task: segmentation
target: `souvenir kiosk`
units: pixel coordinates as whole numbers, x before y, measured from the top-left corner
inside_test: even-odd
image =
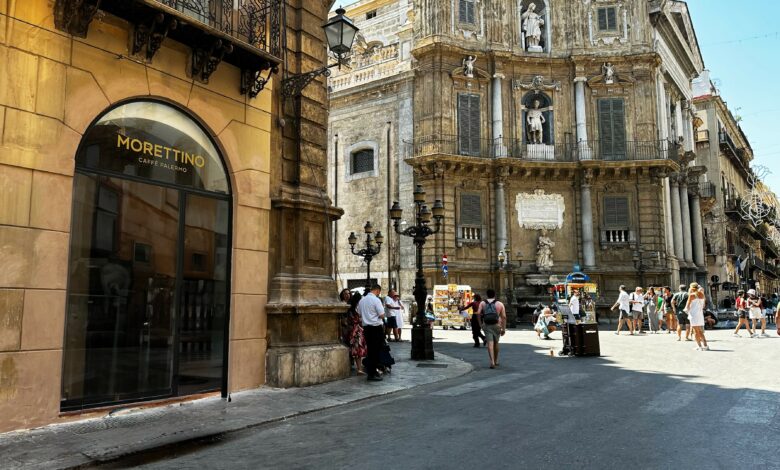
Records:
[[[455,328],[465,329],[468,324],[460,314],[458,306],[470,304],[472,300],[472,294],[471,287],[467,285],[448,284],[448,285],[434,285],[433,310],[437,324],[441,325],[444,329]],[[473,313],[469,308],[469,316]]]
[[[574,272],[567,275],[566,282],[554,285],[554,292],[558,309],[557,320],[561,327],[563,342],[563,349],[558,353],[562,356],[600,356],[600,350],[598,331],[598,325],[596,317],[595,300],[598,296],[598,285],[592,282],[587,274],[580,272]],[[574,292],[580,292],[580,313],[579,318],[575,318],[571,313],[569,306],[569,302]]]

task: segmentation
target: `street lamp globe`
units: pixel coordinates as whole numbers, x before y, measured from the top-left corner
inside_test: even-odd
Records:
[[[400,206],[398,201],[395,201],[390,209],[390,219],[396,222],[399,221],[402,217],[402,210]]]
[[[378,246],[380,246],[382,245],[384,241],[384,237],[381,232],[382,231],[378,231],[376,234],[374,239]]]
[[[373,231],[373,227],[369,220],[367,221],[364,227],[364,232],[367,234],[371,234]]]
[[[345,16],[346,11],[342,8],[339,8],[335,11],[336,15],[328,20],[323,26],[328,44],[330,50],[339,57],[347,54],[351,49],[356,35],[359,29],[349,18]]]
[[[357,237],[356,237],[354,232],[351,232],[348,238],[348,240],[349,244],[353,246],[355,245],[357,241]]]
[[[424,203],[425,201],[425,197],[426,193],[423,189],[422,185],[417,185],[413,193],[415,203]]]
[[[433,217],[439,220],[443,219],[444,215],[444,206],[441,200],[437,199],[432,207]]]
[[[425,224],[429,224],[431,221],[432,214],[431,210],[426,206],[428,205],[423,205],[420,212],[420,220]]]

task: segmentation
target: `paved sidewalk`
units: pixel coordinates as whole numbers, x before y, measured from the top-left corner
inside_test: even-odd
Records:
[[[410,362],[410,342],[391,344],[396,363],[391,374],[381,382],[368,382],[362,376],[305,388],[289,389],[262,388],[254,391],[233,393],[229,403],[221,398],[208,398],[153,408],[126,409],[109,416],[0,435],[0,465],[3,469],[30,468],[62,469],[94,466],[122,457],[167,446],[237,431],[304,414],[453,378],[467,374],[473,367],[468,363],[437,353],[435,361]]]

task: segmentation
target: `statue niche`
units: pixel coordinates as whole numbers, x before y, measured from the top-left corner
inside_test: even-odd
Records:
[[[520,38],[523,51],[539,53],[543,52],[547,49],[548,31],[549,26],[547,23],[549,17],[547,13],[547,7],[544,0],[520,0],[518,4],[520,11]]]
[[[527,144],[528,158],[545,160],[554,159],[553,112],[552,99],[547,95],[539,91],[531,91],[525,95],[521,101],[522,117],[523,140]]]

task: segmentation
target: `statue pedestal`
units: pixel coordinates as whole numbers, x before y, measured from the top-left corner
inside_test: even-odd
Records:
[[[544,51],[542,47],[540,46],[528,46],[527,52],[537,53],[543,53]]]
[[[527,144],[527,158],[531,160],[555,161],[555,146],[551,145],[543,144]]]
[[[550,285],[550,274],[539,273],[541,274],[529,274],[525,275],[525,279],[527,284],[533,286],[545,286]]]

